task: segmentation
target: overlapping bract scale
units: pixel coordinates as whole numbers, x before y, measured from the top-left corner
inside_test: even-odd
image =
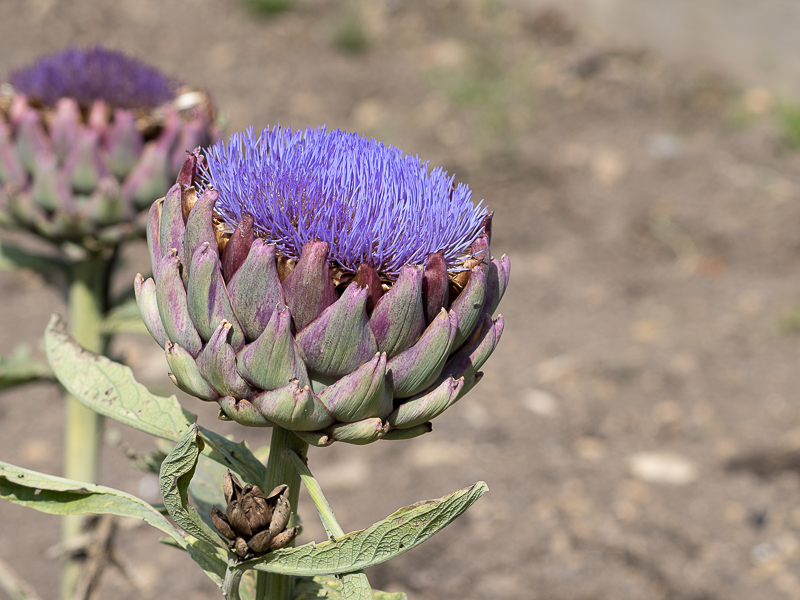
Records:
[[[336,280],[328,241],[308,240],[298,260],[288,259],[270,242],[254,235],[251,222],[243,221],[232,234],[213,212],[218,193],[179,183],[151,208],[147,227],[154,278],[135,280],[136,299],[148,330],[165,350],[173,381],[185,392],[220,406],[220,417],[251,426],[288,428],[310,444],[325,446],[337,441],[362,445],[381,439],[406,439],[431,431],[431,421],[456,402],[481,379],[480,368],[495,348],[503,330],[503,318],[491,318],[506,288],[510,271],[509,258],[491,259],[489,252],[490,215],[485,221],[483,232],[465,250],[463,268],[452,275],[438,254],[432,252],[429,266],[402,265],[392,286],[382,282],[375,269],[365,264],[354,277]],[[189,158],[196,172],[197,153]]]
[[[11,84],[0,91],[0,225],[25,228],[55,243],[75,243],[93,251],[118,244],[128,238],[144,236],[145,210],[169,188],[190,149],[216,141],[218,134],[214,107],[207,93],[178,86],[153,69],[119,53],[99,48],[73,49],[42,59],[37,65],[12,73]]]

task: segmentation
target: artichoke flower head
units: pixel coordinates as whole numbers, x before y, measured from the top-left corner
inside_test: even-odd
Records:
[[[147,208],[167,191],[184,160],[186,150],[216,141],[215,111],[209,96],[204,92],[188,88],[151,67],[121,53],[96,46],[88,49],[71,48],[39,59],[34,65],[11,72],[7,83],[0,84],[0,225],[26,228],[55,243],[71,242],[92,251],[117,244],[127,238],[144,234]]]
[[[255,136],[252,130],[189,156],[174,187],[150,208],[147,233],[154,278],[136,277],[135,288],[141,315],[151,334],[165,350],[174,383],[190,395],[219,404],[221,417],[251,426],[287,428],[310,444],[323,446],[339,441],[364,445],[378,439],[405,439],[431,431],[431,421],[463,396],[483,376],[478,370],[493,351],[503,330],[503,317],[491,318],[508,284],[510,259],[490,257],[491,213],[470,200],[470,189],[442,171],[394,148],[355,134],[321,128],[298,131],[277,127]]]

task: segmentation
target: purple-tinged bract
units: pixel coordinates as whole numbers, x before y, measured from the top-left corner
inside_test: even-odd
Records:
[[[12,72],[9,81],[18,91],[49,106],[54,106],[60,98],[72,98],[85,107],[91,106],[94,101],[101,100],[114,107],[125,108],[152,108],[171,100],[175,95],[177,84],[157,70],[136,59],[119,52],[99,47],[85,49],[71,48],[40,58],[34,65]]]
[[[425,265],[430,253],[442,252],[449,270],[460,270],[471,245],[481,232],[487,209],[471,201],[471,192],[465,184],[454,185],[454,178],[438,167],[432,170],[416,156],[405,156],[397,148],[351,133],[321,128],[293,132],[290,128],[275,127],[255,136],[253,130],[232,135],[229,143],[219,142],[207,152],[206,184],[220,192],[215,211],[233,228],[247,215],[253,216],[256,234],[271,243],[287,258],[299,259],[304,245],[315,238],[330,244],[329,262],[354,274],[362,263],[370,264],[386,279],[395,280],[403,265]]]

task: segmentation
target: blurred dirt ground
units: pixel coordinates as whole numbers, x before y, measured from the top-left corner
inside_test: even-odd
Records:
[[[0,76],[64,45],[103,43],[135,54],[193,85],[208,86],[229,119],[229,131],[274,124],[340,127],[374,136],[450,169],[495,211],[493,252],[512,256],[512,280],[501,308],[508,326],[481,385],[436,421],[433,433],[411,441],[312,449],[309,459],[346,531],[362,528],[405,505],[486,479],[491,492],[457,522],[422,546],[368,572],[374,587],[408,592],[410,600],[604,599],[738,600],[800,598],[800,355],[800,157],[782,141],[771,96],[763,90],[740,90],[696,65],[671,65],[634,48],[600,47],[585,39],[559,12],[515,13],[498,2],[429,0],[350,3],[298,0],[293,10],[270,18],[256,17],[235,0],[82,0],[4,0],[0,5]],[[154,531],[125,523],[119,550],[134,571],[138,590],[112,570],[105,575],[101,598],[218,598],[214,587],[188,557],[157,543]],[[0,459],[59,474],[63,407],[55,386],[41,384],[0,395]],[[46,598],[56,598],[58,570],[47,550],[59,540],[58,519],[4,503],[0,505],[0,556]],[[65,310],[59,292],[33,273],[0,273],[0,348],[26,341],[38,346],[50,312]],[[151,449],[145,436],[108,424],[101,482],[155,500],[155,481],[128,466],[123,448]],[[156,393],[172,393],[165,363],[154,341],[127,335],[114,349]],[[301,542],[325,537],[306,495],[300,504],[306,527]],[[148,264],[140,245],[128,252],[120,286]],[[220,424],[221,430],[257,446],[268,443],[268,433]],[[185,396],[182,400],[207,426],[216,427],[213,409]]]

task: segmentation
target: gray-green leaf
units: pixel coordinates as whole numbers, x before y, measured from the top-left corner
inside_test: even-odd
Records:
[[[382,563],[417,546],[445,527],[461,514],[489,489],[483,481],[472,486],[452,493],[440,499],[425,501],[402,508],[383,520],[364,530],[353,532],[334,540],[317,544],[311,543],[295,548],[278,550],[260,558],[241,563],[239,568],[248,568],[294,576],[310,576],[351,573]]]
[[[313,600],[317,599],[338,600],[342,598],[342,583],[338,578],[330,576],[318,576],[313,578],[303,578],[297,582],[295,600]],[[371,590],[375,600],[407,600],[407,595],[401,592],[389,593],[378,590]]]
[[[162,497],[167,511],[180,527],[193,536],[217,547],[226,547],[220,536],[210,529],[200,517],[195,508],[188,505],[188,488],[195,471],[199,456],[203,446],[203,442],[200,438],[197,425],[192,425],[173,449],[162,462],[159,478]]]
[[[136,381],[130,368],[84,349],[67,333],[64,320],[53,314],[45,332],[45,345],[48,359],[55,375],[65,388],[85,406],[107,417],[160,438],[176,442],[196,419],[196,415],[182,408],[174,395],[167,398],[151,394],[146,387]],[[205,453],[214,460],[247,478],[251,482],[257,484],[265,480],[266,468],[243,443],[235,443],[218,434],[201,427],[200,433],[207,446]]]
[[[183,538],[158,511],[140,499],[121,491],[106,487],[74,481],[29,470],[0,461],[0,497],[16,504],[29,507],[48,514],[111,514],[139,519],[167,534],[182,547],[186,547],[186,542]]]
[[[150,393],[147,388],[136,381],[130,368],[84,349],[67,334],[64,321],[57,315],[53,315],[45,332],[45,346],[48,360],[55,375],[65,388],[81,403],[98,413],[155,436],[177,442],[189,426],[196,420],[196,416],[182,408],[174,395],[168,398],[160,397]]]

